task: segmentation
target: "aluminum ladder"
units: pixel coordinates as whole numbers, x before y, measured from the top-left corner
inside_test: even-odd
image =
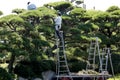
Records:
[[[103,48],[101,55],[101,63],[102,61],[100,69],[100,71],[98,72],[107,71],[108,63],[109,52],[109,48]]]
[[[90,43],[89,53],[88,58],[88,62],[86,68],[86,70],[94,70],[95,71],[96,57],[97,54],[99,58],[99,63],[101,64],[100,50],[99,47],[98,37],[95,37],[95,40],[92,40]]]
[[[110,62],[110,66],[112,71],[113,78],[114,76],[114,71],[112,63],[111,55],[110,50],[110,48],[103,48],[101,56],[101,63],[99,72],[101,72],[101,73],[106,75],[109,74],[107,69],[108,67],[108,62]],[[103,76],[102,79],[105,80],[106,80],[106,77]],[[113,79],[115,80],[115,78]]]
[[[70,77],[68,78],[72,80],[71,74],[69,69],[66,56],[65,52],[65,48],[63,35],[63,31],[60,31],[60,34],[61,38],[60,40],[56,34],[56,39],[57,51],[56,60],[57,58],[56,65],[56,71],[57,77],[56,75],[57,79],[58,80],[64,78],[66,78]],[[67,76],[68,77],[66,77],[66,76]]]

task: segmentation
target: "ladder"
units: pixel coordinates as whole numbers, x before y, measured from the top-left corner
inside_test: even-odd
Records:
[[[65,52],[65,48],[63,36],[63,31],[60,31],[61,39],[57,39],[59,38],[56,36],[56,40],[57,50],[57,54],[56,59],[57,57],[56,67],[56,71],[57,77],[56,75],[57,79],[58,80],[64,77],[64,76],[69,76],[70,79],[72,79],[70,71],[68,65],[66,56]],[[67,78],[68,77],[66,77],[66,78]]]
[[[102,64],[101,62],[100,72],[105,71],[107,71],[108,62],[109,52],[109,48],[103,48],[101,56],[101,60]]]
[[[91,70],[95,71],[96,57],[97,54],[99,57],[99,63],[101,64],[100,52],[99,47],[98,37],[95,37],[95,40],[92,40],[90,43],[89,53],[88,58],[88,62],[86,68],[86,70]]]
[[[110,48],[103,48],[101,56],[101,61],[100,70],[99,70],[102,74],[106,74],[107,76],[108,72],[108,69],[107,71],[108,66],[108,62],[110,62],[110,66],[112,71],[113,78],[114,76],[114,71],[112,63],[111,55],[110,50]],[[104,78],[103,76],[103,80],[106,80],[105,76]],[[115,78],[113,79],[115,80]]]

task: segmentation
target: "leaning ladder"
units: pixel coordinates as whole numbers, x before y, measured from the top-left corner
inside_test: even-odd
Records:
[[[101,63],[102,61],[100,68],[100,72],[107,71],[108,63],[108,58],[110,53],[109,52],[109,48],[103,48],[101,55]]]
[[[86,70],[93,70],[94,72],[95,68],[96,60],[96,56],[98,53],[99,59],[99,63],[101,64],[100,52],[99,47],[98,37],[95,37],[95,40],[92,40],[90,44],[89,52],[88,61],[86,68]]]
[[[57,76],[57,80],[61,78],[65,78],[63,77],[67,78],[68,77],[72,80],[71,74],[69,69],[66,56],[65,52],[65,48],[63,35],[63,31],[60,31],[61,39],[57,39],[59,38],[56,36],[56,40],[57,50],[57,57],[56,55],[57,60],[56,69]]]
[[[114,71],[112,63],[111,55],[110,50],[110,48],[103,48],[103,50],[101,56],[101,63],[100,70],[99,71],[104,74],[108,74],[105,72],[108,72],[107,67],[108,69],[108,62],[109,60],[112,72],[113,78],[114,76]],[[103,80],[105,80],[107,79],[103,77]],[[113,79],[115,80],[115,78]]]

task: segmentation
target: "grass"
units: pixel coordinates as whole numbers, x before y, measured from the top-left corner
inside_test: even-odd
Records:
[[[110,78],[107,80],[120,80],[120,74],[116,75],[115,74],[115,78]]]

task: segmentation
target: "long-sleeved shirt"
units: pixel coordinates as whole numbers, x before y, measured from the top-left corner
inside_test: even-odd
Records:
[[[61,16],[57,16],[59,17],[56,17],[54,21],[55,21],[55,29],[57,30],[61,29],[62,20]]]
[[[36,5],[34,4],[29,4],[27,7],[28,10],[35,10],[36,9]]]
[[[54,21],[55,21],[55,24],[61,25],[62,24],[62,20],[61,16],[57,16],[59,17],[56,17]]]

